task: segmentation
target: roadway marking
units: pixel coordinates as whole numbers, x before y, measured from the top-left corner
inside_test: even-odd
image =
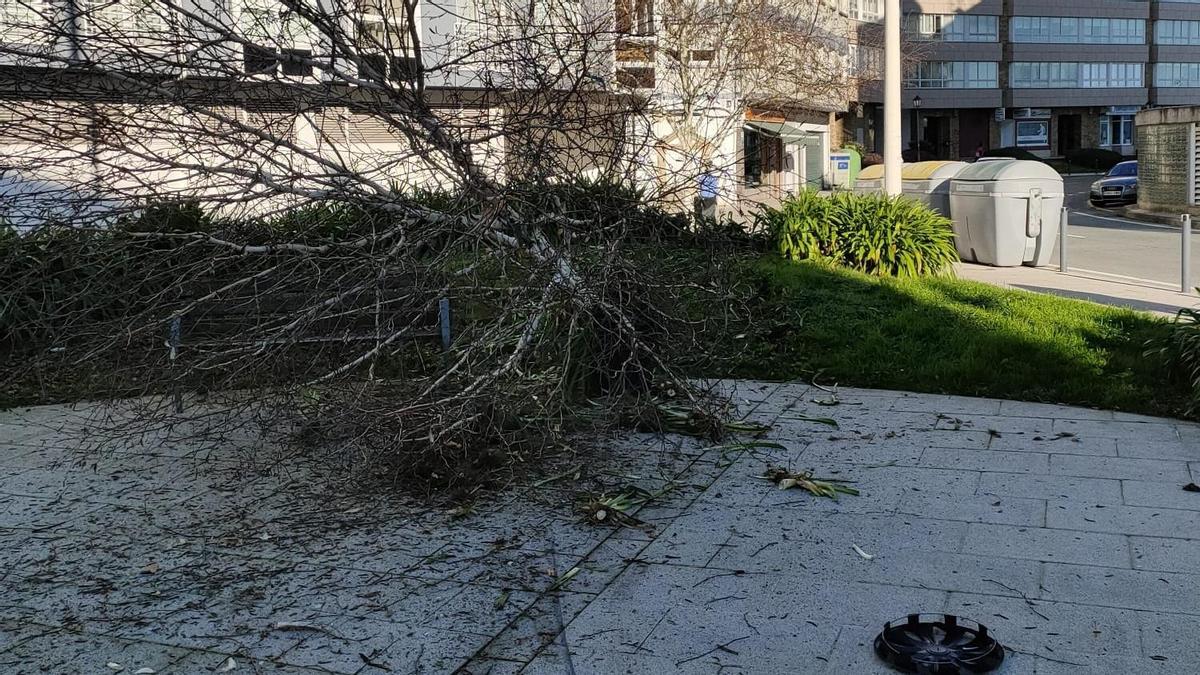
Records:
[[[1172,226],[1154,223],[1150,223],[1115,217],[1094,215],[1089,213],[1075,211],[1074,214],[1080,216],[1102,220],[1142,226],[1159,229],[1174,230],[1178,230],[1181,228]]]
[[[1157,287],[1161,287],[1165,290],[1170,289],[1178,293],[1178,286],[1172,286],[1170,282],[1143,278],[1093,270],[1071,266],[1069,266],[1066,273],[1074,273],[1078,272],[1105,277],[1109,277],[1150,284]]]

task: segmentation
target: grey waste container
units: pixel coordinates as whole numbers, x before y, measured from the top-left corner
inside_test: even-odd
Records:
[[[853,188],[853,192],[859,194],[876,193],[883,192],[884,188],[884,164],[877,164],[868,167],[862,168],[854,182]]]
[[[904,195],[927,206],[945,216],[950,217],[950,180],[969,165],[965,162],[953,161],[924,161],[904,165],[902,172],[902,191]]]
[[[1007,159],[987,159],[970,164],[951,179],[950,206],[958,252],[964,260],[999,266],[1043,266],[1049,262],[1059,228],[1059,213],[1063,204],[1064,194],[1062,178],[1054,169],[1039,161]]]

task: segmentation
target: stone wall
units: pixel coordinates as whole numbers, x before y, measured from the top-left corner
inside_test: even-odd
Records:
[[[1188,204],[1191,187],[1189,183],[1189,167],[1192,124],[1200,120],[1200,107],[1159,109],[1140,112],[1136,119],[1139,155],[1138,207],[1144,210],[1176,214],[1186,212],[1200,215],[1200,208]]]

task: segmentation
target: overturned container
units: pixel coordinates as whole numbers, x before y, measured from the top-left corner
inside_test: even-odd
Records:
[[[950,180],[970,164],[958,161],[924,161],[904,165],[902,171],[902,193],[907,197],[924,204],[944,216],[950,217]]]
[[[1043,266],[1049,262],[1059,230],[1059,213],[1063,205],[1064,193],[1062,178],[1054,169],[1039,161],[998,158],[978,161],[962,169],[950,181],[950,211],[956,235],[956,246],[962,260],[998,266]]]

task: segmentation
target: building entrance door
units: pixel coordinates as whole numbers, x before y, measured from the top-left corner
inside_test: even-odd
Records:
[[[966,159],[974,159],[977,148],[981,146],[985,150],[989,149],[989,127],[992,111],[983,109],[960,109],[959,114],[959,158]]]
[[[1058,119],[1058,155],[1064,155],[1081,147],[1081,115],[1075,114],[1069,115],[1060,115]]]

